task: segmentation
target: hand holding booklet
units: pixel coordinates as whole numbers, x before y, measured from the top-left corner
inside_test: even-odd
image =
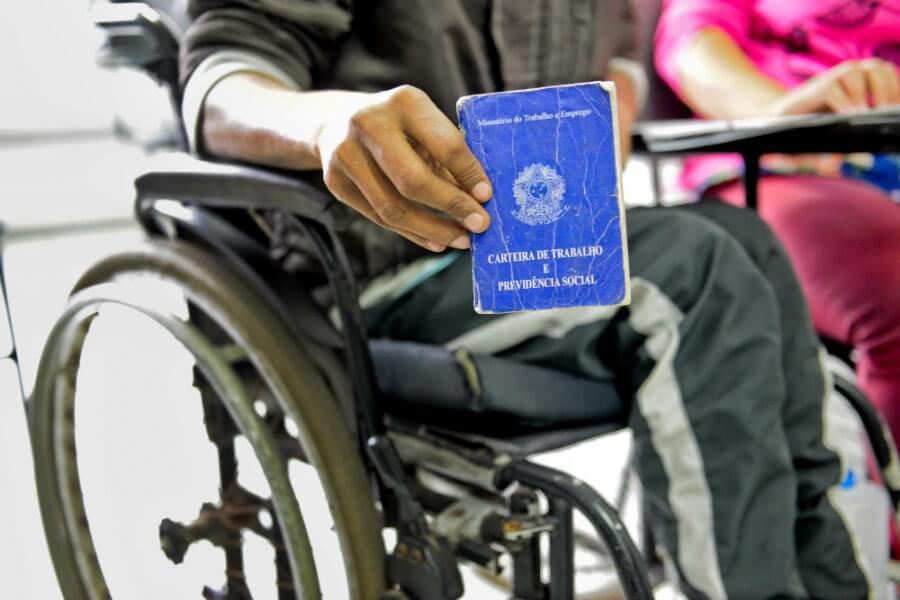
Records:
[[[471,235],[475,310],[484,314],[578,306],[627,304],[630,299],[628,265],[614,84],[605,82],[592,82],[462,97],[457,104],[460,125],[469,147],[480,161],[493,185],[494,196],[485,206],[493,222],[485,233]]]

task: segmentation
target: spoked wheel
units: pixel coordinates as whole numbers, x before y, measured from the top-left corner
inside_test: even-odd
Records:
[[[204,504],[196,521],[187,525],[164,519],[159,531],[163,551],[177,563],[192,542],[203,538],[225,549],[227,584],[223,591],[205,590],[205,597],[235,600],[251,597],[243,582],[241,544],[243,530],[254,531],[274,545],[280,598],[322,598],[319,577],[305,523],[322,516],[304,514],[288,478],[288,460],[300,457],[315,469],[334,521],[351,599],[377,600],[384,591],[384,555],[379,518],[356,445],[341,418],[335,399],[286,324],[254,291],[200,249],[178,242],[154,241],[141,248],[110,257],[93,267],[78,283],[65,311],[53,328],[43,353],[30,405],[31,433],[38,490],[45,532],[59,582],[67,600],[111,598],[90,531],[76,457],[75,412],[77,374],[84,343],[92,321],[102,306],[111,304],[130,308],[160,324],[190,352],[195,362],[195,381],[202,393],[208,434],[218,448],[221,486],[219,501]],[[268,483],[271,499],[252,494],[237,483],[233,441],[238,434],[248,439]],[[189,301],[191,322],[154,307],[154,299],[174,287]],[[285,435],[286,424],[295,426],[294,436]]]

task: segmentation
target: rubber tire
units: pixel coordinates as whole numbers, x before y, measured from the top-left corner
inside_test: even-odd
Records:
[[[335,399],[305,351],[289,332],[290,328],[255,292],[207,252],[184,242],[153,240],[136,249],[105,258],[86,272],[75,286],[73,295],[94,285],[107,284],[137,276],[160,277],[177,285],[188,300],[197,305],[248,352],[249,358],[283,404],[284,413],[295,418],[303,451],[320,478],[334,521],[346,567],[348,584],[352,600],[379,600],[385,589],[385,553],[381,535],[381,522],[358,451],[358,447],[343,422]],[[46,535],[57,574],[67,600],[88,599],[64,522],[57,480],[58,454],[52,431],[60,365],[53,349],[45,346],[30,403],[31,434],[38,492]],[[62,381],[63,385],[74,385],[74,379]]]

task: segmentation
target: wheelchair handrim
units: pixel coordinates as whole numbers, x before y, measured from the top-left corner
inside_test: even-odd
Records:
[[[72,416],[78,355],[97,305],[109,302],[127,304],[160,322],[166,319],[141,303],[141,298],[122,296],[122,281],[133,278],[166,279],[177,284],[187,298],[222,325],[237,342],[256,351],[249,357],[285,412],[298,424],[300,442],[311,463],[317,467],[333,512],[353,598],[377,598],[384,589],[383,548],[380,540],[379,521],[358,456],[323,382],[306,359],[302,349],[284,337],[285,329],[249,290],[203,253],[181,243],[155,242],[139,250],[106,259],[89,271],[80,281],[67,311],[54,329],[43,355],[32,401],[32,435],[42,512],[57,574],[68,598],[109,598],[88,530],[74,458],[73,427],[66,426]],[[185,344],[203,367],[220,382],[219,396],[230,399],[228,408],[245,435],[254,436],[263,452],[276,452],[248,398],[235,394],[225,365],[215,363],[215,353],[186,323],[162,323]],[[279,508],[279,518],[292,514],[283,524],[291,529],[292,574],[303,598],[319,598],[315,570],[296,500],[284,474],[275,469],[266,474],[273,491],[282,490],[277,496],[291,501]]]

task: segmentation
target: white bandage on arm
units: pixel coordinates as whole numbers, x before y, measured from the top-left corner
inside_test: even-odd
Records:
[[[649,82],[646,71],[641,63],[632,59],[620,57],[614,57],[609,60],[608,68],[613,69],[626,74],[633,83],[635,89],[637,109],[636,114],[640,114],[643,110],[648,100],[649,92]]]
[[[220,81],[227,76],[237,72],[249,72],[261,74],[280,82],[293,89],[299,89],[297,83],[287,75],[285,71],[272,62],[255,54],[238,50],[223,50],[212,54],[204,59],[194,70],[185,86],[181,104],[182,118],[191,151],[196,152],[203,107],[205,101],[211,89]]]

